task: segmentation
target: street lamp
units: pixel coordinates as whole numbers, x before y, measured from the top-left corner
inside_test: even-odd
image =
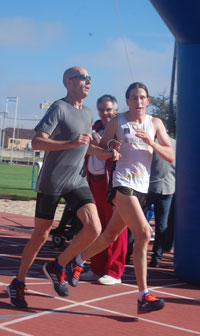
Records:
[[[40,108],[43,109],[48,109],[49,108],[51,104],[50,100],[45,100],[44,102],[40,104]]]
[[[6,111],[1,113],[3,114],[3,115],[2,119],[3,117],[2,122],[3,120],[2,124],[2,128],[1,135],[2,135],[1,142],[1,163],[3,160],[3,152],[5,139],[5,135],[6,119],[8,114],[7,109],[7,104],[6,107]]]
[[[13,151],[15,139],[16,124],[17,118],[18,103],[19,97],[7,97],[6,100],[6,111],[8,111],[8,103],[10,102],[14,102],[15,104],[14,121],[13,128],[13,132],[11,148],[11,153],[10,162],[8,163],[12,164],[13,162]]]
[[[0,141],[2,147],[2,116],[0,116],[0,123],[1,121],[0,128]]]

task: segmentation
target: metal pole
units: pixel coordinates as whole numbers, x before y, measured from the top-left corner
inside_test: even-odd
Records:
[[[2,116],[0,116],[0,122],[1,120],[0,129],[0,139],[1,149],[2,147]]]
[[[6,120],[8,113],[8,103],[6,100],[6,110],[3,114],[4,118],[3,119],[2,134],[2,140],[1,155],[1,163],[3,160],[3,152],[5,140],[5,134]]]
[[[14,118],[13,133],[12,142],[11,151],[11,155],[10,161],[11,165],[13,162],[13,151],[15,139],[15,135],[16,125],[17,117],[18,101],[18,97],[9,97],[7,98],[8,100],[9,101],[17,103],[15,104],[15,108]]]

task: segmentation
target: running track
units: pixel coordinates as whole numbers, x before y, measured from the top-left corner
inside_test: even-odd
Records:
[[[146,335],[179,336],[200,335],[200,286],[186,283],[177,278],[173,270],[173,254],[166,254],[159,269],[148,269],[148,283],[151,290],[156,296],[165,298],[166,306],[164,310],[141,315],[137,315],[137,288],[134,273],[132,266],[127,265],[122,279],[123,283],[119,285],[105,286],[87,282],[81,282],[77,288],[70,287],[70,296],[63,298],[54,295],[50,281],[46,279],[41,270],[44,262],[59,254],[53,247],[50,239],[41,250],[35,262],[31,268],[26,282],[27,290],[26,297],[29,305],[28,309],[16,309],[10,306],[6,288],[18,269],[23,248],[33,228],[33,218],[29,217],[4,213],[0,213],[0,331],[1,336],[21,335],[26,336],[66,335],[75,336],[121,336],[128,335],[141,336]],[[150,245],[148,260],[150,259],[151,249]],[[16,231],[9,231],[13,226]],[[89,267],[89,262],[85,267]]]

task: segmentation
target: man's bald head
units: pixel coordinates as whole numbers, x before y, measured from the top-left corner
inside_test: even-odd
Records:
[[[74,66],[76,67],[72,67],[68,69],[64,72],[63,79],[63,83],[66,88],[67,88],[67,79],[68,81],[71,77],[81,74],[87,74],[87,71],[83,68],[79,66]]]

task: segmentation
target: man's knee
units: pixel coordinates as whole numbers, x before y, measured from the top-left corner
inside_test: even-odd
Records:
[[[48,238],[48,237],[52,224],[53,221],[51,220],[42,219],[38,218],[35,218],[35,227],[34,231],[32,235],[32,240],[36,241],[38,244],[42,244],[45,243]]]
[[[89,204],[79,209],[77,213],[78,218],[80,219],[83,225],[83,230],[88,232],[86,233],[88,234],[95,238],[99,236],[101,232],[101,224],[97,211],[96,206],[92,204]]]

